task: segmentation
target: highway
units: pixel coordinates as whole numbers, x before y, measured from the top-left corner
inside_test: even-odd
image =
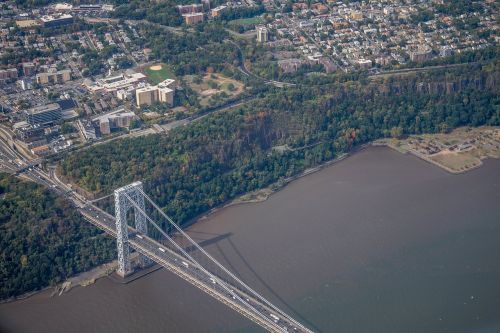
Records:
[[[24,156],[23,156],[18,152],[14,150],[10,144],[11,138],[7,131],[0,127],[0,171],[11,173],[17,173],[18,169],[26,165]]]
[[[117,140],[129,138],[134,138],[147,135],[167,133],[171,130],[178,127],[187,126],[191,123],[199,121],[211,114],[228,110],[251,102],[258,97],[246,97],[217,107],[209,108],[203,112],[180,120],[175,120],[163,125],[160,125],[164,132],[157,132],[154,128],[150,127],[142,129],[131,130],[129,133],[123,134],[105,139],[96,141],[83,147],[78,147],[79,150],[85,150],[90,148]]]
[[[167,246],[139,233],[131,227],[129,227],[129,245],[134,249],[188,282],[230,307],[234,310],[271,332],[311,332],[282,316],[264,303],[211,273],[207,274],[197,263],[185,258],[172,250]],[[84,218],[93,224],[104,230],[109,234],[116,237],[115,218],[91,204],[86,204],[78,210]],[[256,310],[257,311],[249,311],[248,305]],[[263,319],[262,313],[268,318]]]
[[[139,233],[133,228],[129,226],[129,246],[209,295],[213,297],[263,328],[270,332],[312,332],[279,310],[260,296],[256,297],[245,291],[243,286],[239,287],[206,270],[202,265],[195,261],[190,260],[191,256],[183,256],[184,248],[179,253],[168,246]],[[36,166],[28,166],[31,164],[20,153],[11,149],[6,141],[0,139],[0,167],[8,172],[15,173],[22,177],[33,181],[46,187],[60,196],[64,197],[71,202],[85,219],[110,235],[116,237],[116,224],[115,217],[105,212],[71,189],[71,187],[57,178],[54,168],[49,169],[48,173]]]
[[[17,157],[14,153],[13,155],[12,149],[8,146],[7,146],[3,144],[1,145],[0,146],[0,171],[4,171],[7,172],[12,173],[16,172],[19,166],[16,162]]]

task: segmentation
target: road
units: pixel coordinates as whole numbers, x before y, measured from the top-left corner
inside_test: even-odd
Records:
[[[145,20],[125,20],[125,23],[132,26],[136,26],[140,24],[149,25],[158,28],[166,30],[176,34],[184,34],[183,29],[178,27],[167,26]],[[98,23],[118,24],[120,20],[119,19],[101,18],[97,18],[85,17],[84,20],[89,23]],[[194,32],[194,30],[189,28],[190,29],[185,29],[190,32]]]
[[[271,84],[277,87],[282,88],[287,87],[296,86],[296,84],[287,82],[271,80],[261,77],[251,72],[246,66],[244,56],[242,51],[239,45],[233,41],[229,39],[226,39],[225,41],[234,45],[238,49],[240,57],[240,64],[238,68],[240,72],[247,76],[250,76],[259,80],[265,83],[266,84]]]
[[[129,245],[134,249],[190,283],[233,309],[244,316],[272,332],[281,332],[292,331],[294,332],[309,331],[301,329],[294,323],[289,322],[286,318],[282,317],[268,306],[247,293],[230,284],[219,277],[212,274],[208,274],[198,264],[187,259],[178,254],[164,245],[144,235],[139,233],[134,229],[129,226]],[[116,237],[115,221],[114,217],[106,213],[94,206],[87,204],[78,211],[89,221],[100,228],[104,230],[109,234]],[[248,310],[247,304],[257,310],[256,314]],[[267,316],[266,320],[262,320],[262,313]]]
[[[196,122],[204,118],[213,113],[219,112],[231,109],[248,103],[256,99],[258,97],[250,97],[239,100],[217,107],[209,109],[202,113],[194,115],[184,119],[176,120],[161,126],[163,132],[167,132],[178,127],[187,126],[191,123]],[[93,142],[92,144],[78,149],[88,149],[94,146],[112,142],[119,139],[133,138],[153,134],[159,134],[154,128],[149,127],[143,129],[133,130],[128,133],[102,140]]]
[[[1,141],[2,143],[0,146],[0,171],[11,173],[15,173],[21,165],[19,165],[20,161],[18,161],[17,155],[14,151],[8,144],[7,142],[2,139]]]
[[[260,326],[271,332],[312,332],[288,316],[276,311],[262,300],[209,272],[204,267],[171,249],[167,246],[139,233],[129,226],[129,245],[137,251],[221,302]],[[30,162],[22,155],[9,147],[6,141],[0,139],[1,167],[7,171],[18,170],[16,163],[24,167],[22,171],[17,171],[20,177],[33,181],[49,189],[58,195],[67,199],[78,211],[84,218],[110,235],[116,238],[116,222],[114,217],[99,208],[82,196],[72,190],[71,186],[62,182],[57,176],[53,167],[49,169],[48,173],[36,166],[28,166]]]
[[[407,68],[395,70],[389,70],[374,74],[368,76],[370,77],[368,78],[387,77],[397,75],[405,74],[422,72],[435,70],[440,69],[451,68],[456,67],[467,66],[479,63],[480,62],[470,62],[468,63],[451,64],[445,65],[429,66],[417,68]]]

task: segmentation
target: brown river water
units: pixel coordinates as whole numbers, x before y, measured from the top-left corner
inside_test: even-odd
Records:
[[[235,206],[220,211],[190,227],[191,235],[226,266],[241,276],[244,281],[291,315],[317,332],[458,332],[487,333],[500,332],[500,160],[486,160],[483,167],[461,175],[452,175],[419,159],[379,147],[366,149],[324,170],[295,181],[265,202]],[[67,294],[50,298],[46,291],[24,300],[0,305],[0,332],[262,332],[260,328],[165,270],[160,270],[127,284],[121,284],[110,278],[99,279],[93,286],[74,288]]]

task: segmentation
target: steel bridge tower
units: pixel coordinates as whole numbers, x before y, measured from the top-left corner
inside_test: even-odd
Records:
[[[143,186],[142,182],[135,182],[131,184],[120,188],[114,191],[115,203],[115,211],[117,236],[118,268],[117,273],[123,277],[129,275],[132,271],[129,256],[127,213],[130,208],[134,208],[134,217],[135,229],[140,233],[147,236],[147,228],[146,217],[140,212],[145,210],[145,205],[143,193]],[[145,267],[153,263],[151,260],[142,254],[139,254],[139,261],[141,266]],[[135,207],[127,198],[127,196],[136,203]]]

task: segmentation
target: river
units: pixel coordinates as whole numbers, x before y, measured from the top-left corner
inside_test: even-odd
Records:
[[[481,168],[459,175],[452,175],[415,157],[400,154],[386,148],[368,148],[321,171],[295,181],[265,202],[235,206],[220,211],[192,226],[189,231],[210,252],[243,278],[247,283],[293,316],[318,332],[468,332],[479,333],[500,332],[500,160],[487,160]],[[0,305],[0,332],[262,332],[258,327],[166,271],[160,270],[128,284],[121,284],[110,278],[101,279],[91,286],[75,288],[63,296],[50,298],[47,291],[24,300]]]

